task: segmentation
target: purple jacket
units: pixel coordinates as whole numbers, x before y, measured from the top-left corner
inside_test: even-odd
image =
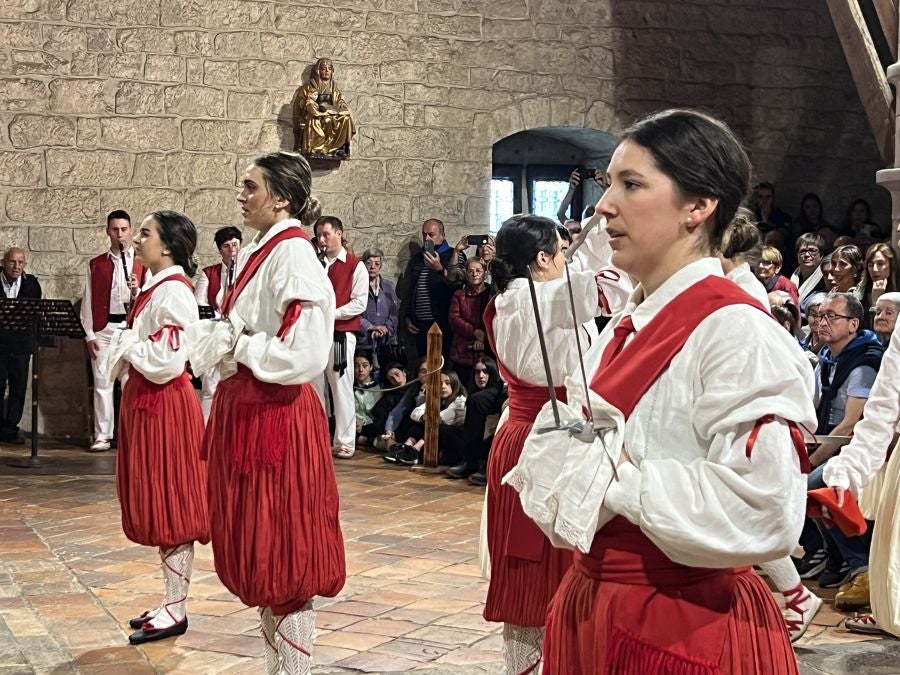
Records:
[[[396,293],[395,284],[379,275],[380,285],[380,292],[377,297],[373,293],[370,286],[368,294],[368,300],[366,309],[361,316],[361,330],[359,336],[358,346],[366,348],[372,347],[368,332],[371,327],[377,325],[384,325],[388,327],[390,333],[380,340],[380,344],[396,344],[399,310],[399,304]]]

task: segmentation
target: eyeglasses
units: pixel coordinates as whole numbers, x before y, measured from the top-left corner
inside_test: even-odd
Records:
[[[765,267],[773,267],[777,265],[776,261],[765,260],[761,260],[759,264],[760,266]]]
[[[815,256],[822,254],[818,248],[803,248],[798,251],[798,256]]]
[[[851,316],[837,314],[832,312],[825,313],[819,314],[819,320],[821,321],[832,322],[839,318],[843,319],[848,320],[855,318]]]

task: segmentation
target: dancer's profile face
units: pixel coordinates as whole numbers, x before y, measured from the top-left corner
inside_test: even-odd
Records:
[[[252,163],[247,167],[242,180],[242,189],[236,200],[240,203],[243,224],[257,230],[265,230],[286,217],[284,210],[287,206],[286,201],[271,194],[266,183],[264,170]]]
[[[143,265],[155,273],[167,263],[171,264],[170,255],[167,247],[160,237],[158,224],[152,216],[148,216],[142,223],[133,241],[136,257]]]

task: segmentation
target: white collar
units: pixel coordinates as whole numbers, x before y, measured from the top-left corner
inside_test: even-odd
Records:
[[[120,259],[121,252],[109,249],[106,254],[115,260]],[[123,251],[127,258],[133,257],[134,253],[133,247],[129,246]]]
[[[330,258],[326,255],[327,260],[331,263],[335,261],[346,262],[347,257],[347,253],[346,249],[342,246],[339,252],[334,258]]]
[[[716,258],[708,257],[691,263],[682,268],[669,277],[657,290],[645,298],[642,285],[638,285],[632,293],[626,305],[623,316],[631,315],[636,331],[640,330],[652,320],[658,312],[668,305],[674,298],[694,284],[709,276],[724,277],[720,261]]]
[[[287,218],[275,224],[262,236],[258,233],[254,237],[248,246],[252,251],[263,245],[268,241],[281,232],[291,227],[296,227],[302,229],[302,224],[299,220],[291,218]]]
[[[151,277],[142,285],[142,290],[144,292],[164,279],[177,274],[184,275],[184,269],[179,265],[173,265],[162,270],[158,273],[149,275]]]

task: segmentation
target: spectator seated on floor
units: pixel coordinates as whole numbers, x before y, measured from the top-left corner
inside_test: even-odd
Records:
[[[386,450],[385,461],[397,462],[396,449],[400,447],[397,438],[405,438],[410,427],[413,423],[410,417],[411,412],[425,400],[424,389],[428,374],[424,355],[416,360],[415,367],[417,374],[418,384],[413,383],[406,387],[400,399],[391,410],[385,422],[384,431],[376,445]]]
[[[841,437],[851,436],[856,424],[860,419],[881,362],[884,349],[873,332],[860,328],[864,308],[854,295],[847,293],[835,293],[825,299],[818,309],[820,337],[825,344],[815,371],[816,403],[818,422],[817,434]],[[826,528],[817,520],[819,538],[811,528],[805,528],[800,542],[807,554],[796,564],[802,578],[814,561],[820,566],[824,556],[826,564],[818,577],[819,586],[826,588],[838,587],[834,607],[844,610],[860,609],[869,603],[868,561],[871,538],[871,524],[866,534],[859,536],[847,536],[837,528]],[[808,478],[809,490],[826,487],[822,475],[825,464],[845,445],[837,440],[820,445],[809,457],[813,468]]]
[[[470,483],[481,486],[486,485],[486,467],[489,450],[506,395],[505,384],[500,376],[496,362],[490,357],[480,356],[474,365],[466,402],[465,417],[463,428],[462,460],[458,465],[448,468],[447,475],[454,479],[468,478]]]
[[[395,362],[387,364],[381,371],[382,375],[379,385],[381,396],[371,409],[370,417],[371,421],[363,425],[358,432],[357,445],[371,445],[380,450],[385,450],[384,438],[387,422],[393,409],[400,403],[408,389],[407,384],[407,374],[402,364]]]
[[[356,430],[357,436],[356,445],[369,445],[369,438],[362,434],[362,429],[373,422],[372,411],[381,396],[381,391],[372,375],[373,371],[372,357],[369,352],[357,350],[354,357],[354,393],[356,417]]]
[[[462,429],[465,420],[466,392],[455,372],[451,370],[446,370],[441,373],[441,391],[439,437],[439,463],[446,464],[456,461],[461,453]],[[393,461],[412,466],[420,464],[424,445],[425,426],[424,422],[426,403],[424,401],[411,412],[410,417],[414,423],[409,430],[406,442],[387,454],[394,454]]]
[[[756,269],[756,276],[763,284],[768,294],[774,291],[785,291],[789,293],[793,301],[794,306],[799,307],[799,295],[797,287],[788,279],[780,274],[782,267],[782,254],[777,248],[770,246],[764,246],[761,258]]]
[[[900,292],[888,292],[881,295],[876,302],[874,310],[874,331],[885,348],[887,347],[895,328],[900,307]]]

